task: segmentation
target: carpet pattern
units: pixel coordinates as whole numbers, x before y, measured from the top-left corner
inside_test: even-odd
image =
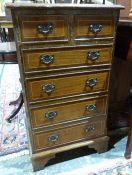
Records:
[[[81,175],[79,174],[84,175],[132,175],[132,160],[125,160],[124,157],[119,157],[121,158],[115,158],[113,161],[111,158],[107,159],[104,161],[101,160],[99,164],[95,163],[92,165],[85,167],[83,165],[83,168],[78,169],[68,172],[58,174],[61,175]]]
[[[125,137],[115,144],[114,148],[113,148],[107,152],[100,154],[96,153],[90,154],[87,152],[85,156],[83,156],[69,160],[66,160],[59,163],[55,163],[51,165],[45,167],[43,170],[35,172],[32,171],[32,166],[31,161],[29,155],[17,156],[12,158],[7,161],[8,160],[2,161],[0,159],[0,174],[9,175],[60,175],[132,175],[132,159],[128,160],[127,161],[124,157],[124,152],[126,144],[127,138]],[[60,156],[60,160],[64,155],[63,152]],[[11,171],[7,171],[8,168]]]
[[[24,118],[25,120],[25,114],[24,107],[21,109],[16,117],[16,118],[11,124],[6,122],[5,118],[6,119],[12,110],[13,108],[13,106],[9,106],[9,102],[17,99],[21,90],[21,86],[19,80],[19,72],[18,65],[16,64],[8,65],[1,64],[0,67],[0,156],[6,155],[11,153],[18,152],[22,150],[27,148],[27,138]]]
[[[117,164],[117,166],[110,168],[106,168],[106,169],[95,174],[96,175],[132,175],[132,161],[125,163],[123,163],[121,162]]]

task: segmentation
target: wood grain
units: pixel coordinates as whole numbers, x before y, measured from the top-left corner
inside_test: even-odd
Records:
[[[68,16],[62,16],[42,15],[44,16],[36,15],[33,15],[29,16],[19,16],[18,18],[20,25],[21,39],[23,41],[34,41],[39,40],[37,41],[46,40],[44,41],[51,40],[57,40],[67,39],[68,41]],[[46,34],[40,33],[37,29],[38,26],[41,25],[48,25],[48,23],[51,23],[53,26],[53,30],[50,32]]]
[[[44,150],[48,148],[53,148],[57,146],[63,145],[67,143],[83,140],[87,140],[91,138],[93,139],[94,138],[101,136],[103,136],[105,132],[105,118],[104,118],[97,121],[88,121],[88,120],[83,123],[76,126],[73,126],[59,130],[57,130],[46,132],[38,133],[34,133],[34,147],[36,151]],[[55,141],[50,141],[48,140],[50,136],[56,136],[59,138]],[[89,128],[93,128],[94,126],[94,130],[90,129]],[[87,130],[88,129],[88,132]]]
[[[43,127],[52,126],[56,124],[60,124],[63,122],[72,122],[73,120],[82,119],[87,117],[91,117],[96,115],[105,114],[106,114],[107,97],[105,96],[102,97],[93,99],[91,99],[79,100],[75,102],[71,102],[64,104],[57,105],[46,108],[42,107],[33,109],[31,107],[30,111],[31,121],[32,127],[38,129],[36,128]],[[47,118],[45,114],[50,112],[56,112],[57,114],[56,116],[52,118]],[[91,105],[92,110],[86,110],[86,107],[90,107]],[[93,106],[95,106],[95,109],[93,108],[92,107]]]
[[[83,38],[94,37],[94,38],[98,37],[113,36],[114,27],[113,20],[112,18],[101,16],[86,16],[88,15],[82,16],[84,15],[80,16],[79,15],[75,16],[75,23],[74,27],[75,33],[75,38]],[[93,33],[89,30],[89,26],[92,24],[98,24],[102,25],[102,29],[98,32],[97,33]]]
[[[26,85],[29,101],[40,100],[44,99],[48,99],[58,97],[72,95],[72,96],[77,94],[93,92],[93,93],[99,91],[103,91],[107,90],[108,86],[108,84],[109,72],[99,72],[97,73],[86,73],[83,75],[77,75],[77,74],[70,76],[51,78],[53,79],[47,79],[33,80],[33,79],[29,81],[29,79],[26,84]],[[56,88],[51,93],[47,93],[41,88],[46,85],[52,85]],[[94,79],[97,80],[97,83],[94,87],[86,86],[86,81],[92,80],[90,79]]]
[[[23,56],[24,68],[25,72],[28,72],[40,70],[47,70],[55,68],[65,67],[82,66],[86,66],[104,64],[109,64],[111,63],[112,55],[112,50],[113,50],[111,46],[96,46],[90,47],[86,46],[88,47],[76,47],[78,48],[73,47],[60,49],[45,49],[47,50],[38,49],[30,51],[23,51]],[[51,64],[47,64],[41,63],[41,61],[40,60],[42,56],[53,56],[54,58],[53,62],[49,63]],[[95,60],[93,60],[93,61],[89,59],[88,55],[91,51],[93,53],[97,52],[99,53],[99,57]]]

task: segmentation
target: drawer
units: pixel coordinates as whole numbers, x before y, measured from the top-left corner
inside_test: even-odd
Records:
[[[26,16],[26,15],[24,16],[19,16],[18,20],[20,28],[21,40],[25,42],[30,41],[42,41],[49,42],[63,41],[68,41],[68,16],[64,15],[64,16],[57,15],[59,16],[47,15],[42,16],[40,15],[32,15]]]
[[[69,121],[85,118],[89,116],[90,117],[94,116],[95,115],[105,114],[106,112],[107,97],[105,96],[102,97],[90,99],[84,99],[67,103],[62,104],[58,105],[54,105],[47,107],[43,107],[30,109],[30,117],[31,123],[33,128],[41,127],[52,126],[59,123]]]
[[[46,99],[55,98],[61,97],[78,95],[84,93],[92,93],[98,91],[102,91],[107,90],[108,85],[109,71],[101,71],[103,72],[90,73],[92,72],[79,73],[54,77],[53,75],[53,78],[41,78],[35,79],[29,78],[26,82],[27,95],[29,100],[29,101],[42,100]]]
[[[86,16],[80,15],[76,15],[74,21],[75,19],[74,34],[75,35],[74,37],[75,39],[79,39],[84,40],[88,38],[92,38],[107,37],[113,37],[114,31],[114,24],[112,18],[113,17],[97,16],[90,16],[84,15]]]
[[[73,48],[53,49],[45,49],[47,50],[38,49],[30,51],[29,50],[23,51],[23,61],[25,73],[26,72],[41,70],[48,70],[63,67],[61,68],[77,66],[88,66],[102,64],[110,64],[112,57],[112,46],[102,47],[104,46],[99,46],[87,47],[89,46],[85,47],[77,48],[71,47]]]
[[[88,121],[88,120],[78,125],[70,126],[61,129],[57,129],[53,131],[40,132],[36,133],[33,134],[34,146],[35,151],[44,150],[44,149],[53,148],[58,146],[63,145],[70,143],[82,141],[92,139],[92,140],[97,137],[101,136],[105,136],[104,135],[106,131],[106,119],[104,118],[97,121]]]

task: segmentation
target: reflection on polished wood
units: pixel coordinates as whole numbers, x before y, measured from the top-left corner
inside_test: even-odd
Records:
[[[17,63],[17,62],[16,47],[15,42],[1,42],[0,45],[0,63]]]
[[[15,42],[3,42],[5,43],[0,43],[0,54],[2,53],[6,54],[4,53],[16,53],[16,46]]]

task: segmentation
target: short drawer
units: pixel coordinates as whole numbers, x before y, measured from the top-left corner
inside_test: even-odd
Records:
[[[50,42],[50,41],[54,42],[58,40],[59,41],[68,41],[68,16],[64,15],[64,16],[57,15],[59,16],[47,15],[42,16],[40,15],[32,15],[26,16],[23,15],[18,17],[19,27],[21,38],[21,40],[25,42],[30,41],[41,41]]]
[[[58,146],[63,145],[70,143],[70,144],[76,142],[92,139],[96,138],[100,136],[104,136],[106,131],[106,118],[104,118],[97,121],[88,121],[88,120],[83,123],[79,124],[80,125],[70,126],[65,128],[59,129],[57,129],[53,131],[42,132],[34,133],[33,139],[34,141],[34,147],[35,151],[44,150],[44,149],[53,148]]]
[[[96,115],[105,114],[106,112],[107,97],[106,96],[102,96],[104,97],[100,97],[91,99],[82,99],[80,100],[67,103],[59,104],[61,105],[53,105],[48,107],[32,108],[30,110],[30,116],[31,124],[33,128],[43,127],[52,126],[56,124],[64,122],[71,121],[88,117],[88,116],[91,117]]]
[[[79,39],[84,40],[88,38],[96,38],[94,39],[101,37],[113,37],[114,33],[114,23],[112,17],[98,16],[90,16],[84,15],[86,16],[80,15],[76,15],[74,21],[75,19],[74,34],[75,35],[74,37],[75,39]]]
[[[102,64],[109,64],[111,63],[112,55],[112,46],[104,46],[106,47],[100,46],[87,47],[89,46],[85,47],[77,48],[71,47],[73,48],[53,49],[48,49],[46,50],[38,49],[30,51],[29,50],[23,51],[23,59],[25,73],[26,72],[41,70],[50,70],[58,68],[72,67],[75,66],[86,66]]]
[[[53,78],[49,78],[29,79],[26,82],[26,90],[28,97],[29,101],[41,100],[53,98],[57,98],[61,97],[70,96],[79,95],[83,93],[92,93],[98,91],[102,91],[107,90],[108,85],[109,71],[101,71],[103,72],[90,73],[92,72],[79,73],[54,77]]]

